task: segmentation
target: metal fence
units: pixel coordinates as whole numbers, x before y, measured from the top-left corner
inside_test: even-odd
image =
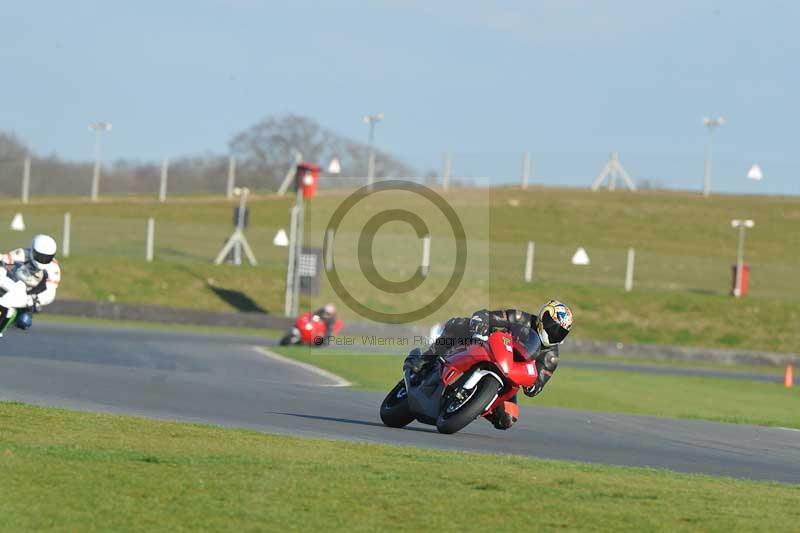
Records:
[[[152,242],[148,247],[148,215],[141,218],[74,214],[70,217],[68,251],[64,241],[65,213],[52,210],[27,217],[25,232],[12,231],[4,223],[0,230],[0,241],[12,247],[24,245],[34,233],[45,232],[55,235],[62,244],[62,256],[67,251],[70,260],[116,268],[152,260],[154,265],[172,265],[211,264],[233,229],[229,221],[182,220],[180,216],[153,220]],[[471,239],[463,277],[456,295],[438,311],[437,316],[457,315],[473,308],[491,305],[492,291],[511,291],[506,298],[528,286],[544,293],[551,284],[602,287],[622,293],[626,290],[628,248],[600,246],[590,242],[536,243],[531,263],[528,242],[501,242],[483,239]],[[430,299],[447,285],[455,267],[456,244],[447,233],[434,226],[428,263],[432,267],[424,282],[416,290],[400,295],[390,293],[364,280],[363,257],[359,250],[360,232],[349,229],[336,233],[334,264],[342,283],[361,301],[376,309],[398,312]],[[641,246],[636,249],[632,281],[632,291],[660,291],[725,295],[731,291],[733,256],[667,253]],[[424,252],[422,241],[407,228],[393,228],[387,225],[373,245],[372,253],[376,270],[387,279],[397,281],[409,279],[421,265]],[[750,296],[767,300],[800,301],[800,292],[793,280],[800,279],[800,265],[790,261],[772,262],[749,256],[751,269]],[[258,259],[257,271],[282,286],[287,268],[287,248],[273,245],[275,234],[287,225],[280,223],[250,224],[245,233]],[[322,248],[325,235],[319,225],[312,225],[305,238],[306,246]],[[341,301],[327,277],[323,275],[320,295],[315,301]],[[573,265],[571,260],[579,246],[584,247],[590,259],[590,265]],[[472,216],[481,224],[487,220],[485,213]],[[85,281],[71,278],[70,285]],[[525,272],[530,271],[530,286]]]
[[[408,154],[409,166],[417,170],[416,181],[444,186],[504,184],[574,186],[589,187],[601,172],[609,158],[610,152],[523,152],[489,153],[453,151]],[[245,186],[257,191],[276,191],[284,177],[255,170],[228,156],[209,156],[150,162],[119,162],[102,166],[98,195],[143,195],[166,199],[173,194],[231,194],[234,186]],[[91,163],[70,163],[55,159],[38,157],[30,159],[0,159],[0,195],[19,199],[24,203],[40,197],[67,196],[91,196],[93,167]],[[619,160],[639,188],[703,190],[704,155],[680,156],[664,156],[620,151]],[[715,160],[711,183],[712,192],[723,190],[730,192],[800,194],[800,180],[791,178],[800,173],[800,164],[778,161],[763,166],[765,178],[761,183],[746,179],[747,171],[755,161],[738,156],[726,158],[721,156]],[[351,175],[345,167],[339,176],[325,175],[320,184],[321,188],[355,187],[367,184],[367,177]],[[397,176],[377,176],[378,180]]]

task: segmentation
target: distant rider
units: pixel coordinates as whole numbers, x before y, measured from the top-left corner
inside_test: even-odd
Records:
[[[416,374],[421,373],[434,362],[437,356],[443,357],[449,352],[463,349],[476,339],[485,341],[492,331],[505,329],[511,324],[518,324],[525,327],[525,331],[530,335],[538,335],[540,343],[536,353],[529,354],[535,362],[538,370],[538,381],[531,387],[523,389],[526,395],[533,397],[540,393],[557,368],[559,360],[559,352],[558,345],[562,343],[571,329],[573,317],[572,311],[564,304],[557,300],[551,300],[542,306],[537,316],[513,309],[491,311],[485,310],[476,311],[471,317],[458,317],[450,319],[446,324],[440,337],[423,353],[411,353],[406,361],[406,367]],[[520,414],[515,395],[511,400],[498,407],[486,417],[497,429],[509,429],[517,420]]]
[[[337,318],[337,311],[335,305],[330,302],[323,307],[315,311],[314,315],[320,318],[326,326],[326,331],[325,336],[326,338],[334,333],[334,328]]]
[[[58,263],[55,259],[57,248],[56,242],[51,236],[41,234],[34,237],[29,248],[19,248],[2,255],[0,260],[5,268],[7,277],[15,281],[21,281],[27,286],[27,307],[18,310],[15,321],[16,327],[25,330],[32,326],[32,313],[37,312],[54,301],[57,288],[61,279],[61,271]],[[0,332],[4,331],[8,325],[10,313],[8,309],[0,307]]]

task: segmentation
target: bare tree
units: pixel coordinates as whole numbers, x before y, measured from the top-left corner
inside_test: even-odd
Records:
[[[312,119],[294,114],[276,117],[268,117],[235,136],[229,143],[231,153],[237,157],[237,183],[256,189],[274,189],[294,162],[295,152],[302,152],[304,160],[325,165],[334,156],[340,159],[343,175],[361,177],[367,174],[368,147],[322,127]],[[92,161],[65,161],[54,154],[47,156],[37,155],[12,133],[0,132],[0,194],[15,196],[19,194],[24,159],[31,156],[31,194],[36,195],[85,195],[89,193],[92,170]],[[169,191],[180,193],[204,192],[217,193],[224,191],[228,169],[228,156],[219,154],[208,153],[171,159],[169,166]],[[104,165],[101,194],[155,194],[160,180],[161,161],[118,160]],[[376,177],[404,177],[416,175],[416,171],[385,152],[376,151]],[[325,185],[330,185],[332,180],[326,180]]]
[[[296,115],[287,115],[279,117],[268,117],[235,136],[230,143],[231,153],[235,155],[244,173],[250,176],[249,181],[261,181],[265,184],[277,185],[293,163],[296,152],[300,152],[305,160],[325,164],[333,157],[339,158],[343,175],[365,177],[367,170],[368,146],[321,127],[317,122],[310,118]],[[416,170],[386,153],[378,150],[376,154],[376,177],[398,177],[415,175]]]

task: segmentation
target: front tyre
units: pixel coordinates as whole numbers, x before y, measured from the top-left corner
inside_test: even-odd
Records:
[[[381,404],[380,411],[380,417],[383,423],[387,426],[397,428],[401,428],[409,424],[415,419],[410,410],[405,382],[401,380],[388,394]]]
[[[450,392],[445,398],[436,424],[439,432],[445,434],[451,434],[461,430],[483,413],[490,403],[496,396],[501,386],[492,376],[484,376],[473,389],[458,388]]]

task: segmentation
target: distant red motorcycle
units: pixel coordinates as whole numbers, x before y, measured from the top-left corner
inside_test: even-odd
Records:
[[[421,376],[412,374],[410,370],[405,370],[403,379],[387,395],[380,408],[380,416],[384,424],[391,427],[403,427],[415,420],[426,424],[435,425],[440,433],[451,434],[462,429],[478,417],[487,415],[505,401],[511,399],[521,387],[531,387],[536,383],[538,375],[537,367],[531,356],[538,350],[540,343],[538,335],[522,325],[508,324],[507,331],[497,331],[489,335],[487,341],[475,341],[464,349],[441,358]]]
[[[326,324],[319,316],[311,312],[305,312],[298,316],[293,327],[280,341],[280,345],[284,346],[297,344],[313,346],[321,346],[327,342],[327,337],[338,334],[343,325],[342,321],[337,319],[334,323],[330,332],[327,332]]]

